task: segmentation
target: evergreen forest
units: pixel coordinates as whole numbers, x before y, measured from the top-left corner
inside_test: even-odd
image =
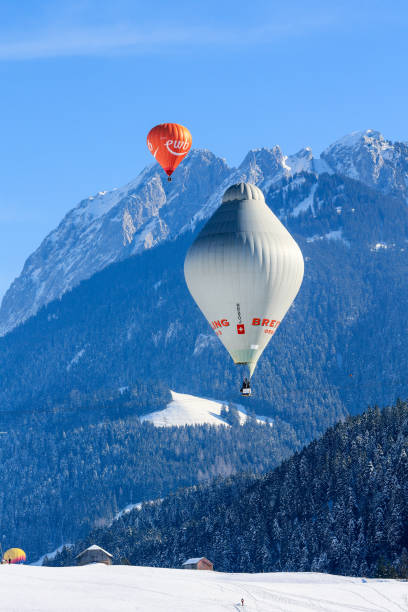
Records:
[[[375,407],[358,416],[350,417],[327,431],[321,439],[314,441],[272,471],[262,475],[240,475],[218,479],[210,484],[204,483],[173,494],[161,501],[145,505],[114,522],[111,527],[95,530],[73,547],[64,549],[50,564],[57,565],[73,564],[75,555],[89,545],[96,543],[114,554],[116,563],[129,562],[135,565],[178,567],[189,557],[205,556],[213,562],[216,570],[232,572],[311,571],[357,576],[408,577],[408,404],[399,400],[396,405],[381,410]]]

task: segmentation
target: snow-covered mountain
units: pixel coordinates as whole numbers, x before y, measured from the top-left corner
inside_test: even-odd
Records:
[[[215,185],[219,184],[230,171],[225,162],[208,151],[193,151],[177,173],[177,180],[170,183],[156,165],[146,168],[136,179],[122,188],[107,192],[101,192],[84,200],[68,213],[57,228],[46,237],[40,246],[26,261],[21,274],[12,284],[3,299],[0,311],[0,330],[2,334],[38,311],[41,306],[60,296],[86,278],[110,264],[152,247],[162,241],[177,234],[187,218],[196,212],[213,191]]]
[[[0,310],[0,334],[2,335],[38,311],[42,306],[59,297],[85,279],[112,263],[141,252],[194,227],[210,215],[219,204],[222,195],[229,185],[240,180],[247,180],[261,185],[268,184],[292,172],[281,149],[277,146],[270,149],[262,149],[250,151],[238,169],[228,167],[225,160],[205,150],[193,150],[170,183],[157,164],[144,169],[136,179],[123,187],[107,192],[103,191],[82,201],[64,217],[59,226],[48,235],[37,250],[26,260],[21,274],[12,284],[3,299]],[[303,151],[299,160],[294,155],[292,159],[297,172],[301,166],[310,167],[310,152],[303,161]]]
[[[143,251],[192,229],[211,215],[220,202],[223,193],[230,184],[242,180],[253,182],[266,192],[285,194],[287,179],[303,173],[298,180],[300,185],[306,172],[312,175],[339,173],[363,182],[378,190],[407,197],[408,173],[408,145],[388,141],[378,132],[367,130],[351,134],[328,147],[319,158],[315,158],[309,146],[294,155],[286,156],[278,146],[253,150],[248,153],[239,168],[230,168],[224,160],[205,150],[194,150],[180,167],[170,184],[157,165],[146,168],[136,179],[122,188],[107,192],[101,192],[82,201],[66,215],[58,227],[47,236],[39,247],[26,261],[21,274],[12,284],[3,299],[0,310],[0,334],[4,334],[35,313],[44,305],[63,294],[108,265]],[[304,188],[304,200],[292,211],[285,210],[285,215],[292,214],[296,216],[314,203],[313,182],[309,182]],[[291,189],[297,184],[292,182]]]
[[[389,194],[408,196],[408,143],[398,142],[394,143],[384,137],[380,132],[369,129],[361,132],[354,132],[335,142],[322,153],[321,157],[334,172],[341,174],[360,181],[372,187]]]

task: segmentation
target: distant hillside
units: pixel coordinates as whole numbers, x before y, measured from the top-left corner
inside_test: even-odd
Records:
[[[31,563],[43,554],[85,535],[96,526],[109,524],[116,515],[129,504],[162,497],[179,488],[206,481],[221,474],[227,476],[239,471],[262,472],[272,468],[300,446],[293,429],[277,419],[272,426],[259,424],[251,416],[245,425],[240,426],[234,412],[225,411],[225,426],[198,425],[181,427],[155,427],[150,422],[140,423],[135,415],[143,402],[143,386],[135,386],[115,398],[97,402],[93,399],[79,406],[74,394],[71,404],[56,404],[52,408],[0,414],[0,430],[8,432],[0,437],[0,511],[4,549],[19,544],[26,552]],[[150,396],[150,409],[165,408],[170,397],[157,385]]]
[[[369,576],[408,576],[408,405],[399,401],[396,406],[382,410],[375,408],[336,426],[270,473],[262,476],[239,476],[179,492],[154,505],[149,504],[124,516],[109,528],[96,530],[72,549],[66,549],[51,563],[58,565],[71,563],[74,555],[91,543],[97,543],[113,553],[117,562],[125,556],[132,564],[178,568],[186,557],[204,555],[213,561],[217,570],[240,572],[307,571]]]

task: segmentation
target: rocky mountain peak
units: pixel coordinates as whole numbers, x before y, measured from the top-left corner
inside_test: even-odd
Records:
[[[314,162],[313,153],[311,147],[307,147],[302,149],[295,154],[288,157],[287,156],[286,165],[291,175],[306,171],[307,172],[314,172]]]
[[[391,194],[408,196],[406,182],[408,175],[408,148],[406,144],[398,142],[394,143],[386,138],[378,131],[369,129],[364,131],[354,132],[342,138],[331,145],[322,153],[321,157],[331,168],[335,172],[363,182],[372,187]]]
[[[238,169],[238,171],[246,174],[246,180],[257,184],[263,182],[267,178],[281,174],[287,170],[286,163],[286,157],[279,146],[277,145],[271,148],[264,148],[254,149],[248,152]]]
[[[100,192],[83,200],[65,216],[57,228],[47,236],[36,251],[26,260],[22,273],[12,284],[3,299],[0,310],[0,333],[5,333],[38,311],[41,306],[58,297],[80,282],[110,264],[152,247],[164,240],[179,233],[186,219],[190,219],[231,171],[224,160],[217,157],[208,150],[193,150],[185,162],[176,172],[172,182],[168,182],[165,175],[156,164],[145,168],[136,179],[119,189]]]

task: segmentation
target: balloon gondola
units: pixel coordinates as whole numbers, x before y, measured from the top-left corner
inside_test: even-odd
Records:
[[[252,392],[251,393],[251,388],[250,381],[245,377],[243,381],[242,385],[240,389],[240,392],[243,397],[250,397]]]

